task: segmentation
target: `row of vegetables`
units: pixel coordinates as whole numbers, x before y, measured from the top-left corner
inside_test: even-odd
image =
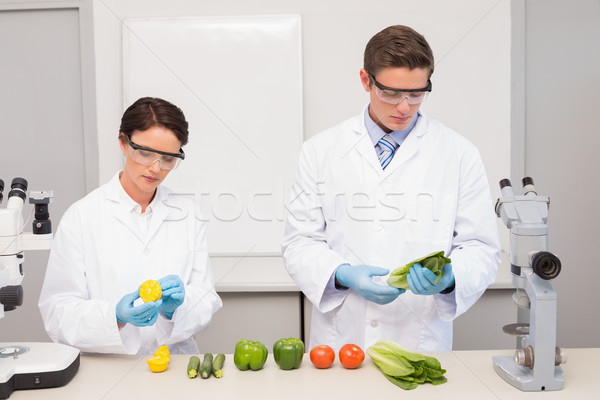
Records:
[[[367,349],[367,353],[382,372],[391,382],[404,389],[414,389],[420,384],[427,382],[437,385],[446,382],[445,371],[437,359],[407,350],[395,342],[387,340],[381,340]],[[267,359],[268,351],[265,345],[259,342],[242,339],[236,345],[234,355],[234,363],[241,371],[262,369]],[[412,265],[417,262],[436,274],[439,279],[443,274],[443,266],[452,261],[445,257],[442,250],[427,255],[393,271],[387,281],[388,285],[409,290],[407,276]],[[289,370],[301,367],[304,352],[304,344],[299,338],[287,338],[276,341],[273,347],[274,360],[281,369]],[[206,379],[212,375],[218,378],[222,377],[225,358],[224,354],[219,354],[215,357],[210,353],[206,353],[201,363],[199,356],[191,356],[187,368],[188,378],[195,378],[199,376]],[[365,358],[365,353],[358,345],[346,344],[339,349],[340,362],[344,368],[353,369],[359,367]],[[335,359],[335,352],[329,345],[319,345],[310,350],[310,359],[314,366],[321,369],[330,367]],[[161,346],[147,362],[152,372],[162,372],[166,369],[170,359],[170,354],[167,346]],[[146,281],[140,286],[139,293],[144,302],[155,301],[162,297],[162,289],[159,282],[151,279]]]
[[[427,382],[437,385],[445,383],[447,379],[444,375],[446,371],[436,358],[409,351],[393,341],[387,340],[381,340],[367,349],[367,353],[389,381],[402,388],[408,390],[415,389],[419,385]],[[234,363],[237,368],[242,371],[262,369],[267,359],[268,351],[266,346],[260,342],[243,339],[236,344],[234,355]],[[300,368],[304,355],[304,343],[299,338],[286,338],[276,341],[273,347],[273,357],[280,369],[287,370]],[[212,353],[205,353],[202,362],[199,356],[194,355],[190,357],[187,367],[187,376],[192,379],[199,376],[205,379],[211,376],[222,378],[225,359],[225,354],[217,354],[214,358]],[[354,344],[346,344],[340,348],[338,355],[343,368],[352,369],[358,368],[363,362],[365,358],[365,352],[358,346]],[[312,348],[309,354],[312,364],[319,369],[329,368],[335,360],[335,351],[328,345],[319,345]],[[170,354],[167,346],[161,346],[152,357],[147,360],[149,368],[154,372],[160,372],[165,371],[170,360]]]

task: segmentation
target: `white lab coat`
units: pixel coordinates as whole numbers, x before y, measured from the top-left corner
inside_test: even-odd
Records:
[[[192,336],[207,326],[213,315],[223,304],[215,291],[206,247],[205,224],[196,213],[193,197],[177,194],[162,186],[158,186],[147,234],[143,236],[131,213],[133,201],[125,194],[117,175],[113,179],[74,204],[64,213],[55,236],[39,301],[39,306],[47,333],[53,341],[72,345],[85,352],[141,354],[151,354],[161,345],[169,345],[171,353],[196,353],[198,349]],[[158,279],[171,274],[178,275],[185,284],[185,298],[183,304],[175,310],[171,321],[160,315],[155,325],[148,327],[136,327],[130,324],[118,330],[115,309],[118,302],[125,294],[133,292],[147,279]]]
[[[483,164],[477,149],[459,134],[423,114],[386,169],[382,170],[364,122],[365,109],[360,114],[306,141],[303,146],[291,197],[282,249],[288,272],[313,305],[309,347],[326,343],[336,349],[349,342],[366,348],[380,339],[393,340],[414,351],[450,350],[452,346],[452,321],[472,306],[495,279],[500,259],[498,232],[491,196]],[[434,251],[441,251],[451,258],[456,285],[453,293],[422,296],[408,291],[386,306],[369,302],[352,290],[338,290],[328,285],[335,270],[342,263],[371,265],[394,269]],[[378,279],[385,284],[385,277]]]

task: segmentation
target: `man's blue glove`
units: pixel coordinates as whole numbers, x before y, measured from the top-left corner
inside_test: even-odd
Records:
[[[160,299],[154,302],[150,302],[144,303],[138,306],[134,306],[134,302],[139,298],[139,289],[134,292],[125,295],[118,303],[116,307],[116,315],[117,321],[124,323],[129,323],[135,326],[141,327],[154,325],[158,317],[159,308],[161,304],[161,300]]]
[[[166,318],[171,319],[175,310],[183,303],[185,296],[185,287],[180,278],[176,275],[170,275],[158,280],[159,283],[162,289],[162,303],[159,309],[168,317]]]
[[[412,292],[419,295],[431,295],[439,293],[454,286],[455,280],[451,264],[447,264],[442,268],[443,275],[436,284],[437,277],[433,272],[426,268],[422,267],[419,263],[415,263],[410,269],[410,271],[407,277],[407,282]]]
[[[390,273],[388,269],[379,267],[364,265],[359,265],[351,266],[348,264],[342,264],[337,269],[335,273],[335,277],[338,283],[344,287],[351,288],[367,300],[383,305],[393,301],[401,294],[406,290],[393,287],[381,285],[373,281],[373,276],[384,276]]]

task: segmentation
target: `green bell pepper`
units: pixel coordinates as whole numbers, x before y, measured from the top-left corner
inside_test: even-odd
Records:
[[[289,370],[299,368],[302,362],[304,351],[304,345],[301,339],[295,338],[290,338],[286,339],[281,339],[275,342],[273,349],[274,358],[279,367],[284,370]]]
[[[236,345],[234,355],[234,363],[238,369],[244,371],[249,369],[258,370],[264,366],[268,355],[268,350],[262,343],[258,342],[241,339]]]

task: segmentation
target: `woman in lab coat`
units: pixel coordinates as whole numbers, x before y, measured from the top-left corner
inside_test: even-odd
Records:
[[[392,26],[375,35],[366,47],[364,68],[360,72],[361,82],[370,96],[370,104],[358,115],[304,142],[292,191],[282,249],[288,272],[313,305],[309,347],[325,344],[338,348],[349,342],[366,348],[380,339],[393,340],[414,351],[447,350],[452,349],[452,321],[474,304],[495,278],[500,259],[497,226],[484,166],[476,148],[463,137],[420,111],[419,107],[431,88],[430,77],[433,72],[433,55],[425,39],[409,27]],[[444,267],[444,276],[437,283],[435,275],[418,264],[413,267],[408,277],[409,291],[386,286],[386,276],[391,270],[435,251],[443,251],[452,261]],[[379,140],[385,137],[399,144],[390,161],[382,149],[389,146]]]
[[[188,142],[188,124],[180,109],[167,101],[156,98],[141,98],[128,108],[123,115],[119,135],[119,145],[125,157],[125,167],[108,182],[71,206],[62,218],[53,243],[39,304],[46,330],[52,340],[74,346],[85,352],[141,354],[152,354],[160,345],[168,345],[171,353],[196,353],[198,349],[192,336],[208,325],[213,314],[223,305],[214,288],[206,247],[205,224],[197,214],[193,198],[173,192],[160,184],[185,156],[181,147]],[[139,297],[139,285],[147,279],[157,279],[163,290],[161,299],[144,304]]]

